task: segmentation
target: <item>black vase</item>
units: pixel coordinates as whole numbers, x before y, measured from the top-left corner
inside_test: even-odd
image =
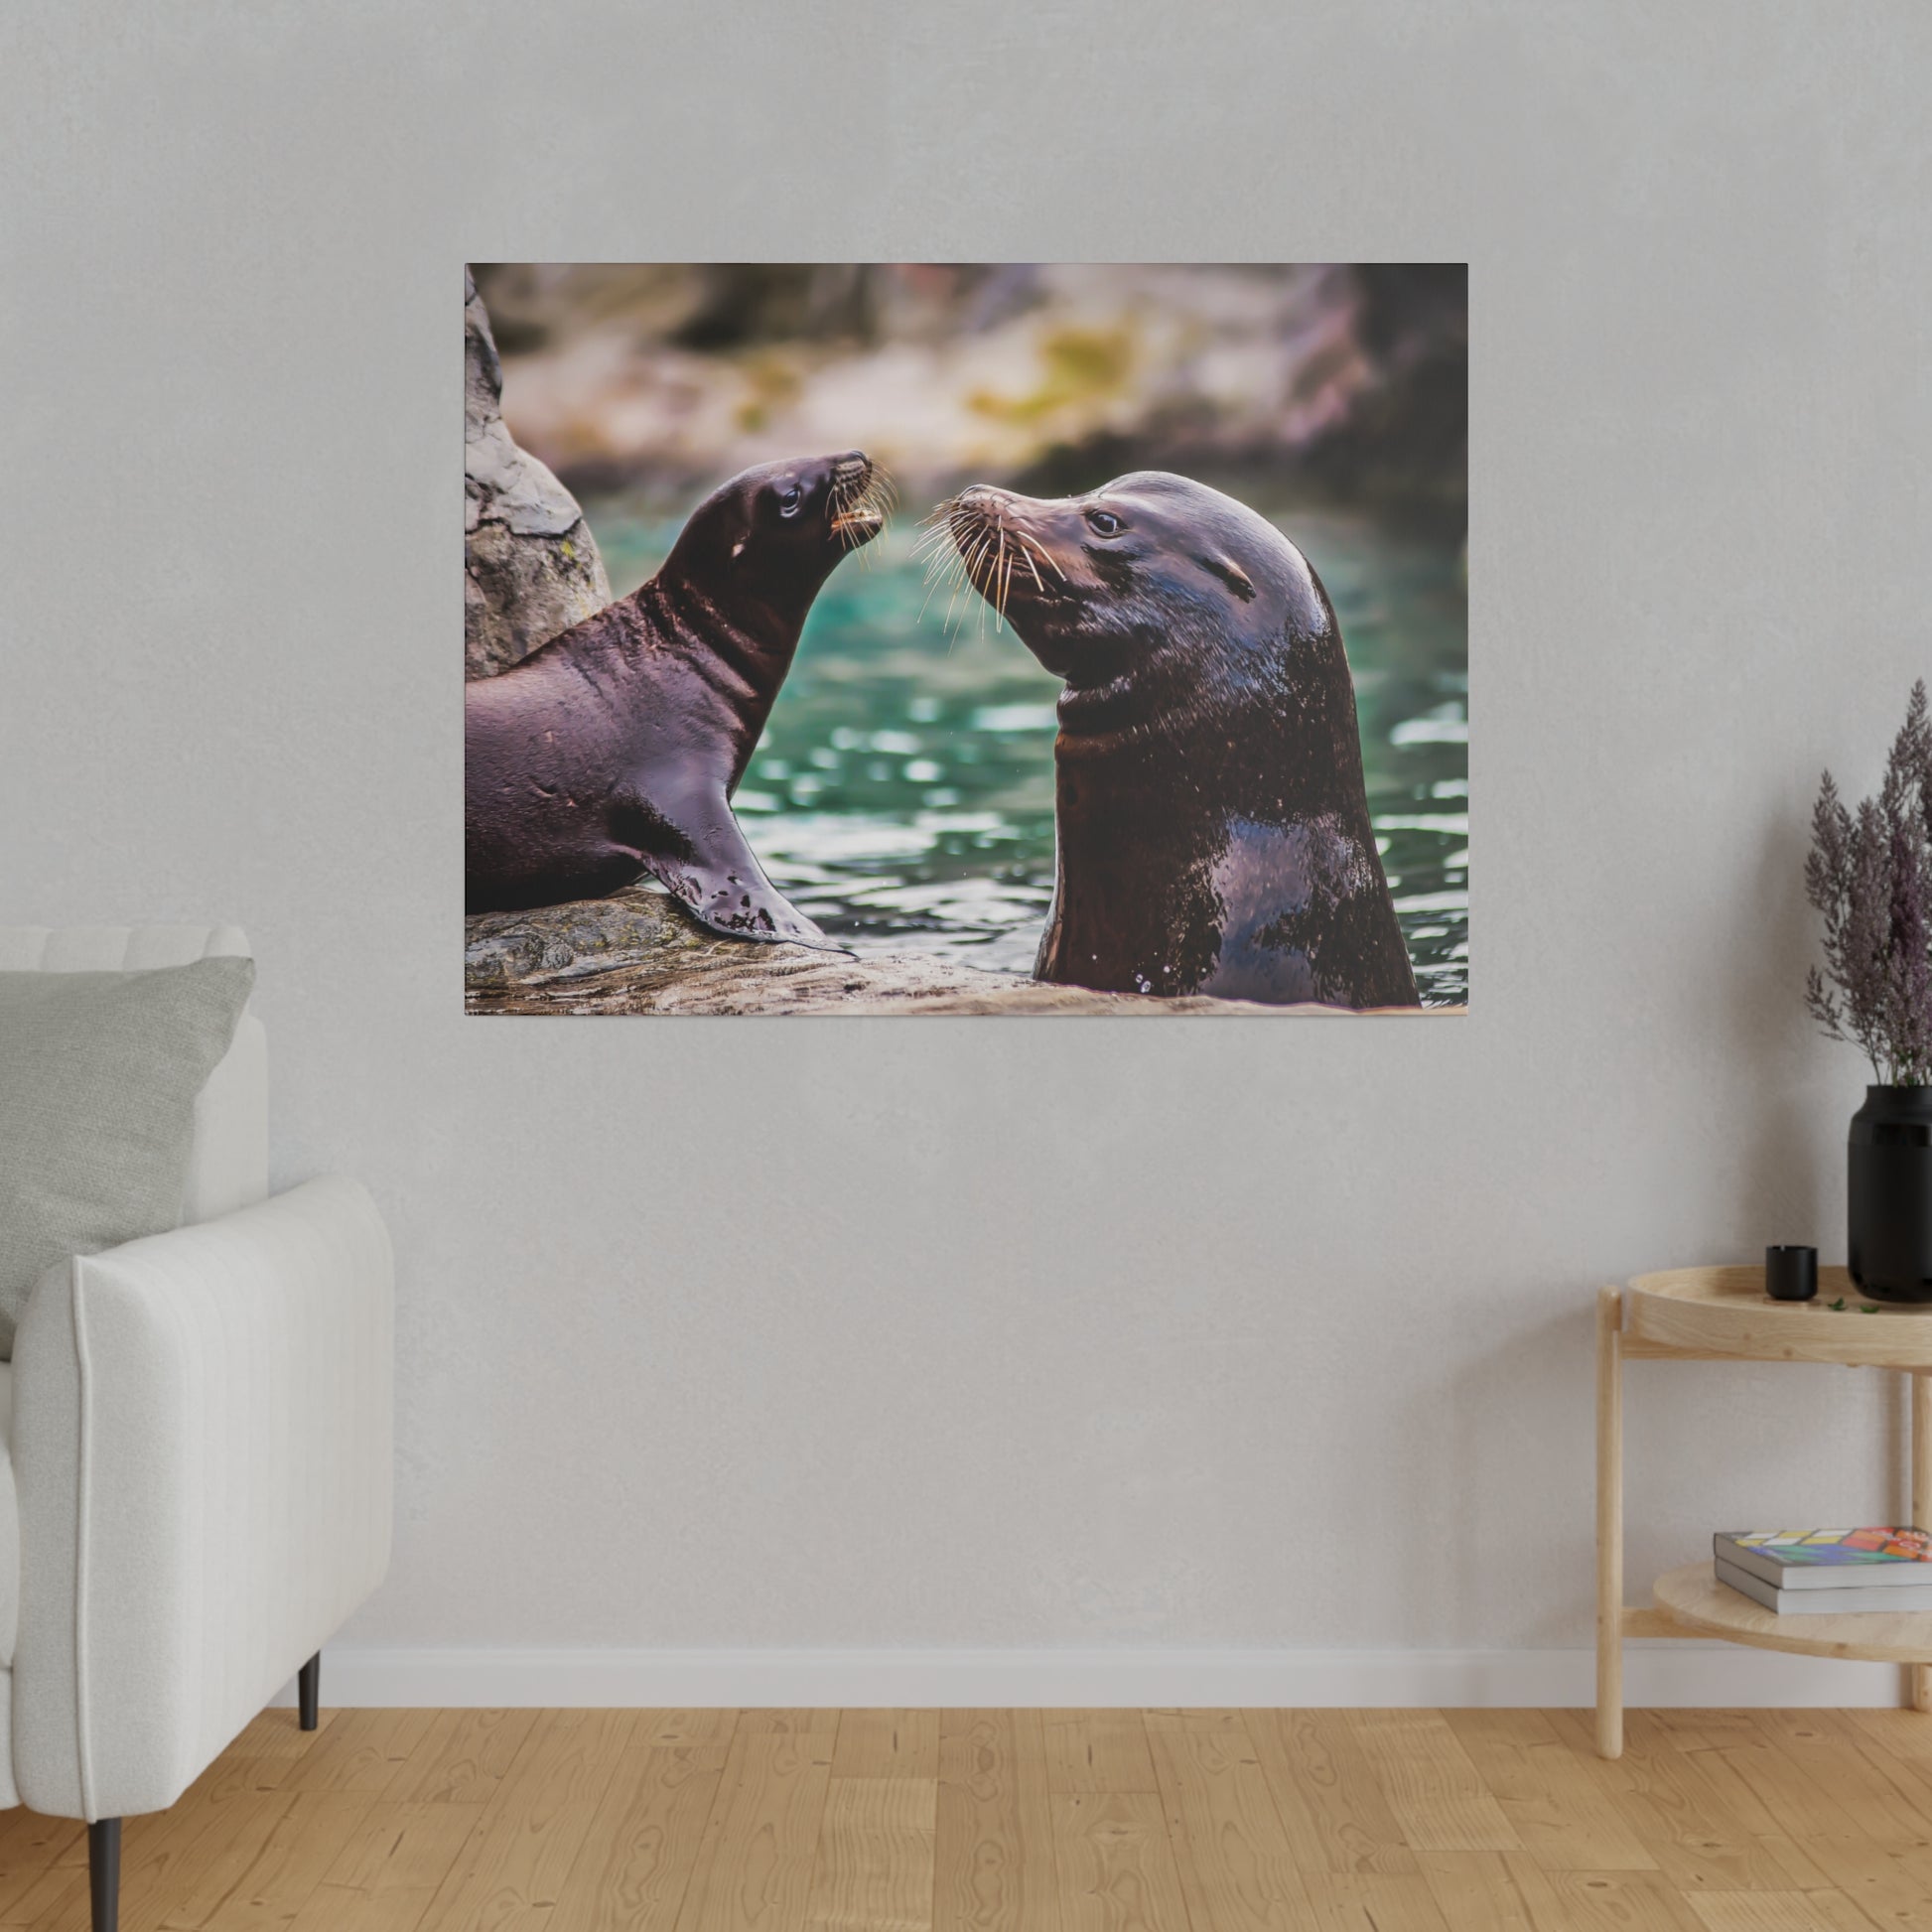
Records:
[[[1852,1119],[1849,1138],[1849,1269],[1854,1282],[1871,1300],[1898,1303],[1932,1303],[1932,1086],[1870,1085],[1863,1105]]]

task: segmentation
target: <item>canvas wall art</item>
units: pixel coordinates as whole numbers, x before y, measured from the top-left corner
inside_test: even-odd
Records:
[[[497,264],[466,276],[465,826],[466,1003],[477,1014],[1421,1016],[1466,1012],[1468,998],[1467,306],[1463,264]]]

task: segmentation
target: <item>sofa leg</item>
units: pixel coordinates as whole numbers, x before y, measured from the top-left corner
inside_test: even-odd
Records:
[[[88,1840],[92,1932],[117,1932],[121,1858],[122,1822],[118,1817],[88,1824]]]
[[[315,1731],[319,1725],[319,1699],[321,1655],[318,1653],[300,1668],[298,1682],[300,1717],[300,1728],[304,1731]]]

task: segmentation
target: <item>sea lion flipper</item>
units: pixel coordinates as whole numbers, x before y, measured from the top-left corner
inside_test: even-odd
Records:
[[[688,850],[680,856],[648,856],[645,867],[704,925],[735,938],[798,944],[830,951],[845,951],[771,885],[721,794],[695,825],[687,819],[680,827]]]

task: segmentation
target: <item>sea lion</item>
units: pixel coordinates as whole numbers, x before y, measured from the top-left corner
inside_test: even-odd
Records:
[[[1369,822],[1353,691],[1340,630],[1325,590],[1302,553],[1267,520],[1229,496],[1178,475],[1141,471],[1080,496],[1045,501],[977,483],[934,513],[935,540],[1043,666],[1066,681],[1056,712],[1056,886],[1035,972],[1043,981],[1171,997],[1200,993],[1277,1004],[1311,1002],[1353,1008],[1419,1005],[1417,988]]]
[[[657,879],[707,926],[741,938],[829,946],[824,934],[771,886],[741,832],[730,803],[760,736],[816,595],[838,561],[882,529],[892,486],[867,456],[857,452],[752,468],[714,491],[690,516],[662,568],[640,589],[559,634],[502,674],[466,685],[466,910],[514,910],[608,894],[647,875]]]

